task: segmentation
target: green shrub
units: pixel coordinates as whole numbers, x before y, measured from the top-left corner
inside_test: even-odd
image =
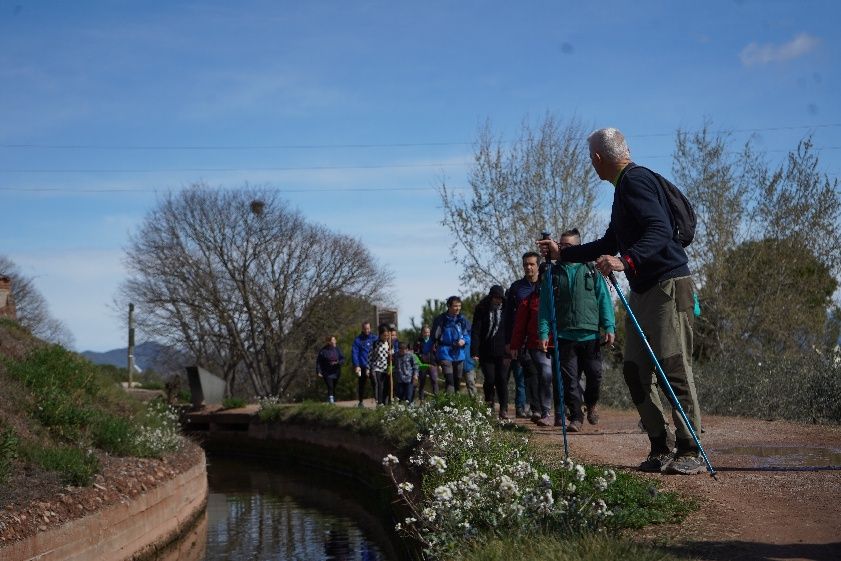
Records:
[[[18,448],[18,440],[14,432],[10,426],[0,431],[0,484],[4,484],[11,472],[12,463],[17,458]]]
[[[99,470],[99,462],[96,456],[91,452],[72,447],[33,447],[26,450],[27,459],[47,470],[58,472],[63,483],[76,486],[87,486],[91,484],[94,476]]]
[[[134,449],[133,443],[137,437],[137,430],[132,421],[124,418],[112,415],[102,415],[94,424],[92,428],[92,439],[95,446],[109,453],[122,456],[133,455]]]
[[[234,409],[244,407],[246,403],[245,399],[237,397],[229,397],[223,399],[222,404],[223,409]]]
[[[183,389],[178,391],[177,397],[178,401],[182,402],[191,403],[192,399],[191,392]]]

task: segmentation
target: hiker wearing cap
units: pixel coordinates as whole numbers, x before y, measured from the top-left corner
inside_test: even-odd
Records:
[[[676,434],[676,453],[672,453],[668,443],[667,425],[659,397],[652,358],[629,318],[626,322],[623,375],[646,430],[651,446],[649,455],[640,465],[641,471],[694,474],[705,470],[700,447],[693,437],[701,428],[700,410],[692,370],[694,288],[688,265],[688,259],[673,220],[666,192],[654,172],[633,163],[624,136],[615,127],[595,131],[588,138],[591,162],[598,176],[615,186],[610,222],[603,238],[585,244],[561,248],[552,240],[537,241],[538,245],[548,257],[566,262],[585,262],[595,260],[595,266],[604,275],[623,270],[630,285],[629,304],[682,408],[693,426],[691,432],[678,412],[673,411]]]
[[[612,344],[615,339],[615,320],[613,306],[605,279],[595,268],[593,263],[586,264],[562,262],[553,269],[552,290],[555,300],[553,307],[548,298],[541,298],[538,325],[538,337],[545,343],[549,337],[552,309],[556,313],[559,359],[565,393],[564,402],[569,411],[570,422],[567,429],[571,432],[580,432],[583,428],[584,416],[582,405],[587,407],[587,419],[590,424],[597,424],[599,417],[597,410],[603,370],[601,344]],[[562,233],[559,243],[561,248],[582,244],[578,229],[571,229]],[[582,371],[587,385],[582,393],[580,381]]]
[[[508,398],[507,393],[509,361],[505,348],[504,315],[503,305],[505,297],[504,289],[498,285],[493,285],[485,297],[480,300],[475,309],[472,322],[470,355],[480,367],[483,375],[483,387],[485,402],[492,409],[495,398],[499,401],[499,418],[507,418]]]

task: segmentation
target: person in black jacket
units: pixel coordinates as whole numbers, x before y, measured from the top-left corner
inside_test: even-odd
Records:
[[[340,349],[337,345],[336,337],[331,335],[326,338],[326,345],[318,352],[316,363],[316,370],[317,376],[323,379],[327,387],[329,404],[335,403],[335,386],[340,374],[341,367],[344,362],[344,357]]]
[[[471,346],[470,355],[480,367],[484,378],[483,386],[485,401],[489,407],[493,408],[495,389],[499,404],[499,416],[503,419],[507,418],[507,394],[509,361],[505,347],[504,310],[503,306],[505,294],[501,286],[495,285],[490,288],[488,295],[479,302],[474,311],[471,334]]]
[[[614,271],[624,271],[631,289],[629,304],[661,365],[696,434],[700,433],[701,417],[692,370],[694,287],[685,250],[678,240],[665,193],[653,172],[632,162],[624,136],[615,127],[595,131],[588,138],[591,161],[597,175],[615,186],[610,223],[602,238],[582,245],[561,247],[552,240],[537,241],[541,250],[551,258],[569,262],[593,261],[602,274],[607,275]],[[676,431],[676,452],[672,454],[666,422],[659,397],[653,364],[643,343],[627,318],[623,375],[651,442],[650,455],[639,465],[642,471],[694,474],[705,470],[698,448],[679,414],[673,412]]]

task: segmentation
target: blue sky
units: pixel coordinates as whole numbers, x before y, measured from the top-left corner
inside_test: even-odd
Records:
[[[395,293],[402,323],[419,314],[423,300],[460,292],[435,187],[444,175],[452,185],[464,184],[477,125],[489,117],[502,134],[513,136],[523,118],[550,112],[579,119],[588,127],[617,126],[627,134],[635,160],[668,173],[676,128],[697,128],[707,116],[742,142],[753,130],[755,146],[777,159],[812,132],[825,172],[841,176],[841,40],[837,31],[841,5],[835,1],[583,2],[252,2],[0,1],[0,249],[36,280],[54,314],[73,330],[78,350],[104,350],[125,345],[121,317],[110,305],[123,274],[122,255],[128,237],[163,193],[199,181],[232,189],[247,183],[277,188],[310,219],[359,238],[396,274]]]

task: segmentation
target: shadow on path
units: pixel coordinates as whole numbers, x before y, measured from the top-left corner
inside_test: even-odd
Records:
[[[786,544],[772,544],[731,540],[729,541],[720,541],[690,542],[682,546],[673,546],[665,548],[670,552],[690,557],[701,555],[707,561],[770,561],[789,560],[836,561],[841,559],[841,542],[822,544],[794,543]]]

